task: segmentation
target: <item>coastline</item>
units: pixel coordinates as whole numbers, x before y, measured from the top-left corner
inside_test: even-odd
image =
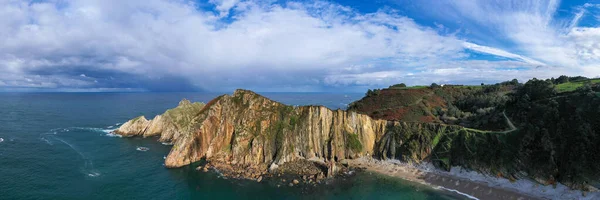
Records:
[[[399,178],[418,183],[430,186],[434,188],[457,193],[471,199],[489,199],[493,200],[498,199],[517,199],[521,200],[532,199],[596,199],[600,197],[600,192],[587,193],[584,197],[581,191],[571,190],[562,185],[557,186],[556,189],[552,186],[542,186],[526,180],[521,180],[511,183],[507,180],[485,176],[476,172],[464,172],[465,170],[454,168],[449,172],[441,171],[429,166],[423,165],[416,166],[395,160],[382,161],[365,157],[352,160],[348,160],[348,165],[352,167],[363,168],[368,171]]]

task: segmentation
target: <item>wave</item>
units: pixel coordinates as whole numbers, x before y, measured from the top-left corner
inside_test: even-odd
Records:
[[[91,172],[87,174],[89,177],[96,177],[101,175],[101,173],[97,172]]]
[[[459,190],[449,189],[444,187],[438,186],[433,187],[436,189],[439,189],[444,190],[456,193],[460,195],[462,195],[470,199],[476,200],[480,200],[479,199],[475,197],[465,193],[458,191]]]
[[[62,143],[63,143],[69,147],[78,154],[80,155],[80,156],[84,161],[84,165],[82,170],[82,174],[83,173],[91,177],[96,177],[100,175],[98,171],[94,169],[94,166],[92,160],[90,159],[75,146],[72,144],[56,136],[52,135],[50,135],[51,138]]]
[[[170,146],[174,144],[172,143],[170,143],[164,142],[160,144],[165,145]]]
[[[145,147],[137,147],[136,150],[141,151],[143,151],[144,152],[149,150],[149,148]]]
[[[122,136],[123,135],[115,134],[114,132],[110,132],[108,133],[104,136],[113,137],[117,137],[121,138]]]
[[[102,133],[106,133],[105,136],[112,137],[123,137],[120,135],[114,134],[114,130],[117,130],[115,129],[108,129],[89,127],[69,127],[67,128],[58,128],[52,129],[49,131],[45,133],[40,134],[39,139],[43,141],[49,145],[53,145],[54,143],[45,136],[59,135],[57,134],[62,133],[78,130],[79,131],[99,132]],[[111,127],[113,126],[108,126]]]
[[[42,136],[41,138],[40,136],[40,140],[45,141],[47,144],[52,145],[54,144],[49,140]]]
[[[71,128],[67,128],[67,130],[81,130],[86,131],[97,132],[110,133],[117,129],[105,129],[101,128],[85,127],[69,127]]]

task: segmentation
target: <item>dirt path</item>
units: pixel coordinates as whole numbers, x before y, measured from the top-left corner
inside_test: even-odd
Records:
[[[510,119],[509,119],[505,113],[505,111],[502,112],[502,113],[507,122],[508,126],[509,124],[510,130],[507,130],[502,132],[500,132],[505,134],[511,132],[512,132],[516,130],[517,130],[516,126],[514,126],[514,125]]]

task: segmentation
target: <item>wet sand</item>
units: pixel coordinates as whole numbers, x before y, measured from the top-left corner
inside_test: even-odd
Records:
[[[348,164],[353,167],[358,167],[365,168],[366,170],[390,176],[401,178],[406,180],[420,183],[434,187],[442,187],[450,191],[455,190],[468,197],[467,195],[480,199],[491,200],[532,200],[543,199],[525,194],[510,189],[487,186],[489,184],[469,180],[462,178],[434,172],[426,172],[420,169],[414,167],[401,165],[372,159],[361,158],[359,159],[349,160]]]

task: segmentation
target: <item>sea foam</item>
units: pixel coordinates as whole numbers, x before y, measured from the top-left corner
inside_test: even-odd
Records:
[[[438,186],[433,187],[436,189],[444,190],[448,191],[453,192],[466,197],[470,199],[476,200],[480,200],[479,199],[475,197],[465,193],[458,191],[459,190],[449,189],[444,187]]]
[[[115,134],[114,132],[110,132],[106,134],[105,135],[105,136],[112,137],[117,137],[121,138],[123,136],[121,135]]]
[[[141,151],[143,151],[144,152],[149,150],[149,148],[145,147],[137,147],[136,150]]]

